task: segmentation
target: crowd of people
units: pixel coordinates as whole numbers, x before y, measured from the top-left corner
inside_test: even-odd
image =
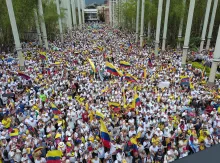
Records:
[[[208,148],[219,143],[220,133],[219,80],[216,80],[214,87],[210,87],[206,85],[207,77],[203,70],[197,69],[188,64],[183,68],[181,64],[181,55],[173,50],[162,52],[156,57],[152,48],[146,45],[142,49],[134,42],[135,34],[121,31],[102,24],[84,26],[82,30],[73,31],[73,39],[68,33],[65,37],[65,42],[61,44],[58,40],[49,43],[49,51],[29,43],[25,55],[25,70],[20,73],[18,63],[13,54],[2,54],[0,64],[0,116],[1,120],[0,127],[0,137],[1,157],[0,162],[7,163],[51,163],[55,162],[72,163],[168,163]],[[113,65],[114,70],[106,69],[106,63]],[[105,132],[100,124],[104,123]],[[106,141],[106,134],[110,139]]]

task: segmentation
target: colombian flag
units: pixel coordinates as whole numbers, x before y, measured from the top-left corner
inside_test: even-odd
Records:
[[[88,60],[94,72],[96,72],[96,69],[94,64],[91,60],[91,59],[88,58]]]
[[[106,62],[106,66],[107,72],[108,72],[113,75],[116,76],[123,76],[123,74],[112,64],[108,62]]]
[[[48,151],[46,155],[47,161],[47,163],[61,163],[61,158],[63,154],[62,155],[62,151],[58,150],[51,150],[53,151]]]
[[[95,115],[98,120],[103,119],[104,119],[104,115],[101,113],[97,111],[96,110],[96,114]]]
[[[126,67],[126,68],[131,66],[132,65],[128,62],[124,61],[120,61],[120,66],[125,67]]]
[[[16,128],[14,128],[9,135],[10,135],[11,138],[17,138],[19,134],[19,130]]]
[[[103,121],[104,120],[100,120],[100,127],[101,125],[100,129],[101,139],[104,146],[104,147],[109,148],[111,147],[110,142],[110,136],[108,132],[107,128]]]
[[[121,105],[117,102],[108,102],[108,106],[111,107],[119,107]]]
[[[54,103],[51,103],[50,105],[52,109],[53,113],[54,114],[59,115],[57,114],[61,114],[61,112],[56,106]]]
[[[126,74],[125,76],[125,80],[127,80],[129,82],[137,82],[137,78],[129,74]]]

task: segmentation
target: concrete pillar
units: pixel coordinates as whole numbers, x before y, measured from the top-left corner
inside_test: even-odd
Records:
[[[210,10],[211,6],[212,0],[207,0],[207,4],[205,16],[203,27],[201,39],[200,48],[200,52],[203,50],[204,46],[204,45],[206,34],[208,23]]]
[[[185,8],[186,0],[183,0],[183,15],[182,15],[179,28],[178,37],[177,49],[178,49],[182,48],[180,46],[180,41],[182,37],[182,32],[183,26],[184,16]]]
[[[39,14],[41,18],[40,21],[41,19],[40,23],[41,21],[41,28],[43,35],[44,44],[46,49],[48,50],[49,49],[48,45],[47,36],[46,28],[44,18],[43,12],[42,1],[40,0],[38,0]]]
[[[211,38],[212,38],[212,35],[214,24],[216,13],[218,4],[218,0],[214,0],[214,3],[212,13],[211,19],[209,27],[209,31],[207,39],[206,50],[209,50]]]
[[[80,6],[80,0],[77,0],[78,13],[79,23],[79,29],[83,28],[82,27],[81,15]]]
[[[36,8],[34,11],[35,20],[36,28],[38,36],[38,41],[40,46],[42,46],[42,41],[40,28],[38,16]]]
[[[72,13],[73,25],[73,26],[75,30],[77,26],[76,13],[76,6],[75,2],[77,2],[75,0],[71,0]]]
[[[195,4],[195,0],[190,0],[190,4],[188,16],[187,24],[186,28],[185,37],[183,49],[182,62],[182,66],[185,67],[187,56],[189,45],[191,30],[193,18]]]
[[[158,7],[157,23],[156,34],[155,49],[155,55],[158,55],[158,50],[160,38],[160,32],[161,22],[162,12],[163,0],[159,0]]]
[[[217,71],[217,67],[220,62],[220,45],[219,47],[220,43],[220,28],[219,26],[218,34],[216,42],[216,44],[213,58],[212,63],[211,69],[209,77],[209,84],[214,84],[216,72]]]
[[[70,1],[71,0],[66,0],[67,10],[68,24],[68,34],[69,32],[71,39],[73,36],[72,35],[73,23],[72,22],[71,9],[70,4],[71,6]]]
[[[163,36],[162,51],[166,50],[165,49],[166,44],[167,30],[168,22],[169,12],[170,4],[170,0],[167,0],[166,3],[165,19],[164,26]]]
[[[21,71],[25,69],[24,64],[25,58],[23,57],[22,50],[20,42],[20,40],[19,36],[16,22],[13,8],[12,1],[10,0],[6,0],[6,3],[8,11],[10,22],[11,26],[14,39],[16,52],[17,52],[19,63],[19,67]]]
[[[112,25],[112,0],[109,0],[109,21],[111,27]]]
[[[56,0],[57,9],[57,13],[59,16],[58,20],[59,26],[60,35],[60,39],[62,43],[64,42],[63,38],[63,34],[62,23],[60,16],[60,7],[59,0]]]
[[[142,48],[143,47],[143,43],[144,31],[144,19],[145,5],[145,0],[142,0],[142,4],[141,15],[141,24],[140,37],[140,47]]]
[[[85,4],[84,0],[81,0],[81,4],[82,12],[82,22],[83,26],[85,23],[84,10],[85,6],[84,2]]]
[[[137,0],[137,10],[136,14],[137,12],[136,19],[136,39],[135,41],[137,44],[138,40],[139,26],[139,16],[140,4],[140,0]]]
[[[151,36],[151,20],[149,20],[148,25],[148,40],[150,40]],[[150,0],[150,3],[152,3],[152,0]],[[151,10],[150,11],[151,13]]]
[[[115,27],[115,2],[116,1],[112,0],[112,26]]]

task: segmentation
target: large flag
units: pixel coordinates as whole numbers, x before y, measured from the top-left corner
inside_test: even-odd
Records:
[[[125,80],[127,80],[129,82],[137,82],[137,78],[133,76],[130,74],[125,74]]]
[[[48,151],[46,155],[47,161],[47,163],[61,163],[61,158],[63,154],[62,151],[58,150],[51,150],[53,151]]]
[[[101,139],[104,146],[104,147],[109,148],[111,147],[110,141],[111,139],[110,140],[110,135],[109,134],[106,126],[103,121],[104,120],[100,120],[100,129]]]
[[[88,60],[94,72],[96,72],[96,69],[94,64],[91,59],[88,58]]]
[[[18,76],[20,76],[25,79],[27,80],[31,79],[29,78],[31,77],[21,72],[18,72]]]
[[[120,61],[120,66],[125,67],[130,67],[132,65],[128,62],[124,61]]]
[[[108,72],[113,75],[116,76],[123,76],[122,72],[121,72],[112,64],[108,62],[106,62],[106,66],[107,72]]]
[[[95,115],[98,120],[103,119],[104,119],[104,115],[100,112],[96,111],[96,114]]]

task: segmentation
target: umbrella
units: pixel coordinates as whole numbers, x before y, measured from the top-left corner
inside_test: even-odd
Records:
[[[25,79],[27,80],[31,79],[29,78],[31,77],[23,73],[19,72],[18,75],[19,76],[20,76]]]
[[[15,59],[13,58],[7,58],[6,61],[7,62],[9,63],[13,61]]]
[[[16,95],[13,93],[6,93],[1,95],[3,96],[1,97],[14,97]]]
[[[42,150],[43,149],[45,148],[41,146],[37,148],[33,151],[33,155],[38,152]]]

